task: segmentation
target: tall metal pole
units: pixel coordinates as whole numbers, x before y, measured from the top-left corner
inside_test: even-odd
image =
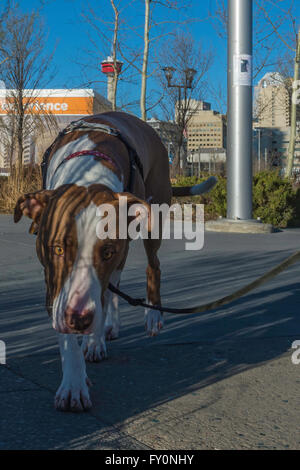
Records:
[[[248,220],[252,218],[252,0],[228,0],[228,108],[227,147],[227,219],[235,219]]]

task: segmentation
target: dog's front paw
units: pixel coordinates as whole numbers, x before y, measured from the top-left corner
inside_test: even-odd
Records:
[[[89,410],[92,406],[91,400],[90,400],[88,387],[92,384],[87,377],[81,379],[69,377],[69,378],[63,380],[56,394],[55,399],[55,408],[60,411],[65,411],[78,412],[85,411]]]
[[[151,336],[156,336],[163,327],[164,323],[162,314],[159,310],[147,309],[146,308],[145,317],[145,329],[148,335]]]
[[[98,337],[98,335],[92,334],[83,338],[82,346],[82,351],[84,355],[85,360],[89,362],[99,362],[107,357],[107,352],[106,345],[104,337]]]

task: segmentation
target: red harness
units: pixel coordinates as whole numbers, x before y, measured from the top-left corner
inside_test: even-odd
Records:
[[[123,182],[123,174],[122,170],[120,166],[117,162],[113,160],[107,155],[101,152],[94,150],[83,150],[71,154],[66,157],[62,161],[58,166],[55,171],[59,168],[60,165],[65,163],[65,162],[77,157],[82,156],[90,156],[98,158],[106,161],[112,164],[120,174],[121,179]]]

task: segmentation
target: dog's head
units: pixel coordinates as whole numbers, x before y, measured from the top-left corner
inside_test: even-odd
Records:
[[[116,193],[100,185],[93,185],[88,188],[72,184],[62,186],[54,190],[44,190],[24,195],[19,198],[14,211],[14,221],[18,222],[24,214],[33,220],[30,231],[37,234],[36,248],[39,259],[44,268],[47,291],[46,302],[48,313],[53,317],[53,327],[61,333],[74,333],[89,334],[97,324],[103,324],[104,293],[107,288],[111,274],[122,266],[126,257],[128,249],[128,237],[120,238],[119,233],[119,210],[120,202],[126,195],[128,208],[133,205],[146,209],[146,215],[150,213],[148,204],[128,193]],[[115,235],[107,234],[101,238],[97,229],[100,214],[107,216],[108,212],[99,210],[108,204],[112,208],[116,217],[115,221],[116,231]],[[128,222],[142,213],[137,210],[134,216],[128,218]]]

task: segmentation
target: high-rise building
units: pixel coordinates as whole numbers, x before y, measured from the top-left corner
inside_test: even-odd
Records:
[[[196,151],[199,149],[224,149],[226,146],[226,120],[225,116],[216,111],[212,110],[209,103],[199,102],[199,106],[196,106],[197,103],[194,99],[195,103],[191,107],[191,116],[188,122],[186,132],[187,130],[187,145],[188,151]]]
[[[291,119],[291,87],[292,79],[290,78],[285,79],[282,75],[277,72],[271,72],[264,75],[255,88],[255,113],[257,121],[257,126],[262,127],[289,127]],[[300,109],[298,112],[298,120],[300,117]]]
[[[255,88],[254,102],[255,110],[255,117],[254,128],[255,142],[254,149],[260,163],[271,164],[275,157],[275,163],[285,169],[287,159],[290,136],[291,114],[291,87],[292,79],[285,79],[282,75],[277,72],[272,72],[264,75]],[[295,149],[294,160],[294,170],[299,171],[300,167],[300,106],[297,106],[297,125]]]

